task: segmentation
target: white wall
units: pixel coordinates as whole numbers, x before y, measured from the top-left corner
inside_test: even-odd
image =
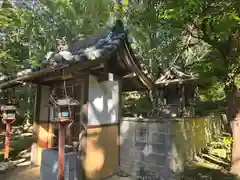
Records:
[[[93,77],[95,76],[90,76],[89,79],[89,87],[88,100],[89,98],[88,105],[88,125],[96,125],[113,123],[117,123],[118,121],[118,117],[119,97],[119,85],[118,81],[106,81],[99,83],[97,82],[96,78]]]

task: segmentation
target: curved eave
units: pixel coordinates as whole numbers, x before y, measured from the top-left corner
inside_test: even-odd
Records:
[[[123,59],[124,62],[131,72],[137,73],[136,74],[137,77],[148,90],[153,90],[151,89],[155,86],[154,85],[151,79],[145,74],[143,72],[139,67],[137,63],[137,61],[130,47],[129,43],[125,40],[124,44],[126,55]]]
[[[154,86],[157,87],[167,86],[171,85],[182,84],[196,83],[199,79],[198,77],[191,77],[193,78],[184,79],[180,79],[170,80],[159,82],[155,82]]]

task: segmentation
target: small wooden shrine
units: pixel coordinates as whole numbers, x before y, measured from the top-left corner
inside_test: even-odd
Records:
[[[181,71],[177,67],[173,66],[163,71],[163,72],[160,76],[155,82],[154,86],[156,91],[155,92],[156,101],[155,104],[157,115],[163,117],[194,117],[195,115],[194,110],[194,106],[197,95],[197,85],[196,80],[198,79],[197,77],[193,75],[187,74]]]
[[[139,81],[143,83],[149,90],[153,85],[152,81],[141,71],[139,64],[129,44],[126,32],[121,21],[117,20],[115,24],[111,27],[107,27],[102,33],[95,35],[84,40],[79,40],[68,46],[68,48],[64,47],[52,52],[48,53],[45,60],[40,67],[30,67],[10,76],[4,76],[0,77],[0,89],[11,88],[18,85],[22,86],[27,83],[36,84],[34,126],[34,130],[36,137],[36,141],[32,147],[32,163],[39,165],[41,161],[41,157],[43,149],[56,147],[64,141],[58,141],[59,132],[59,121],[67,118],[72,120],[67,127],[66,145],[74,146],[75,144],[80,154],[81,168],[79,170],[86,179],[96,180],[103,179],[116,173],[119,163],[119,133],[119,124],[121,117],[121,94],[127,87],[128,83],[123,86],[124,77],[130,74],[135,73]],[[62,99],[69,102],[68,104],[58,101]]]

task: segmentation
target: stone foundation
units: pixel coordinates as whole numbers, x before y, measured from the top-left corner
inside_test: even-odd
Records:
[[[160,180],[166,180],[175,179],[174,176],[183,171],[185,166],[193,160],[195,155],[213,139],[219,136],[223,127],[223,123],[220,116],[214,115],[202,118],[182,119],[151,119],[129,118],[124,118],[121,124],[120,145],[120,164],[121,170],[130,175],[137,180],[143,179]]]

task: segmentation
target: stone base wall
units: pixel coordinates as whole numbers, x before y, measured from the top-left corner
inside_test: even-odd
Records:
[[[137,180],[143,179],[160,180],[171,180],[177,174],[183,171],[185,166],[193,160],[195,155],[210,142],[213,138],[217,138],[220,134],[223,128],[223,123],[220,116],[216,115],[212,115],[204,118],[180,119],[150,119],[128,118],[124,118],[121,124],[120,133],[120,166],[121,170],[130,175]]]

